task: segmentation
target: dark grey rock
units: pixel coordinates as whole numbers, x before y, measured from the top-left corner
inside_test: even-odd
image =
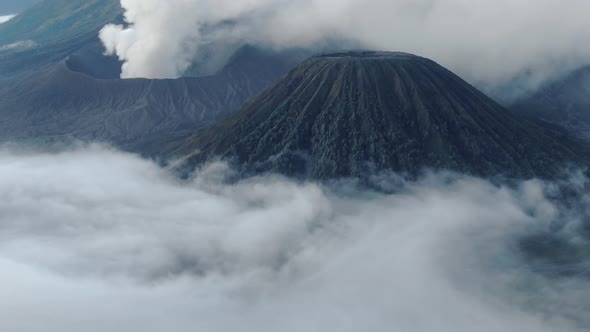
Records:
[[[502,175],[518,177],[552,176],[567,162],[586,164],[587,147],[556,129],[541,126],[510,112],[452,73],[431,60],[403,53],[391,53],[359,51],[320,55],[306,61],[269,89],[247,102],[242,109],[220,124],[169,147],[169,154],[181,160],[175,167],[185,173],[207,160],[220,157],[230,159],[245,172],[270,171],[299,176],[323,179],[363,175],[374,171],[389,170],[415,175],[426,168],[452,170],[481,176]]]
[[[225,67],[214,75],[205,77],[156,80],[142,79],[98,79],[85,74],[84,62],[75,58],[18,79],[14,78],[0,83],[0,141],[22,141],[41,143],[76,139],[106,142],[131,151],[149,154],[157,153],[165,142],[194,133],[217,122],[239,108],[249,98],[262,91],[284,75],[294,66],[282,56],[278,56],[250,47],[243,47],[233,56]],[[75,72],[71,67],[72,63],[76,69],[84,72]]]

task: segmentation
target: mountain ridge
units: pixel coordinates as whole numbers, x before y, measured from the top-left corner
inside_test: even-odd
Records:
[[[0,87],[0,93],[3,97],[0,101],[0,139],[15,141],[39,141],[67,139],[95,140],[111,144],[131,151],[150,154],[158,152],[160,141],[166,141],[172,137],[182,137],[213,124],[239,108],[243,102],[272,84],[291,68],[291,64],[283,59],[253,48],[244,48],[237,52],[230,62],[215,75],[197,78],[191,77],[158,80],[146,79],[126,79],[96,78],[83,71],[73,71],[67,59],[47,69]]]

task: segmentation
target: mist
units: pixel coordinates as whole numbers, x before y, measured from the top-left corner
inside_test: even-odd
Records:
[[[590,284],[581,276],[559,277],[537,272],[518,248],[519,238],[550,229],[556,220],[567,219],[566,233],[573,238],[580,223],[577,208],[564,210],[551,198],[556,185],[534,179],[508,186],[450,173],[430,173],[413,183],[393,174],[374,175],[372,183],[392,193],[372,190],[351,179],[328,183],[300,182],[269,174],[235,182],[232,169],[223,163],[213,163],[199,170],[188,182],[179,180],[153,162],[103,146],[91,145],[54,152],[25,151],[22,147],[0,149],[0,279],[0,329],[4,331],[228,331],[483,331],[585,331],[590,325],[587,315],[590,304]],[[578,175],[571,180],[576,184],[588,181]],[[578,210],[588,209],[584,200]]]
[[[4,23],[10,20],[16,16],[17,15],[0,15],[0,24]]]
[[[121,0],[128,26],[108,25],[101,31],[100,36],[109,54],[116,54],[125,62],[122,77],[174,78],[182,75],[203,46],[212,43],[247,43],[279,49],[298,47],[314,48],[328,41],[338,40],[355,42],[362,48],[389,51],[404,51],[431,58],[452,70],[478,86],[491,89],[510,86],[520,89],[532,88],[549,79],[558,77],[571,70],[590,63],[590,29],[586,15],[590,10],[590,3],[583,0],[556,1],[550,0],[473,1],[451,0],[371,0],[367,1],[349,0],[253,0],[249,1],[211,0]]]

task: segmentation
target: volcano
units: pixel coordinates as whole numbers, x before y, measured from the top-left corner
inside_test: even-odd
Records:
[[[227,158],[245,173],[276,172],[292,176],[320,179],[361,176],[380,171],[393,171],[414,176],[426,169],[449,170],[480,176],[501,175],[520,178],[553,176],[563,167],[563,162],[587,163],[588,148],[582,143],[553,127],[543,127],[507,110],[453,73],[431,60],[406,53],[355,51],[320,55],[308,59],[269,89],[250,100],[236,113],[223,122],[170,147],[170,153],[178,159],[176,168],[186,174],[198,164],[217,158]]]

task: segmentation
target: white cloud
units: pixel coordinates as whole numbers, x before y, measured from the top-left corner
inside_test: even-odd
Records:
[[[3,15],[5,16],[0,16],[0,24],[4,23],[10,20],[16,16],[17,15]]]
[[[127,29],[111,25],[104,28],[101,36],[108,50],[126,61],[122,77],[176,77],[182,74],[203,45],[220,40],[249,42],[275,47],[313,46],[326,40],[347,39],[357,41],[366,48],[409,52],[432,58],[471,81],[481,86],[495,87],[518,78],[523,79],[529,85],[538,83],[581,65],[590,63],[590,49],[586,41],[590,39],[590,25],[585,14],[590,12],[590,2],[582,0],[555,1],[551,0],[503,0],[497,1],[477,0],[473,1],[457,0],[302,0],[254,0],[244,1],[222,0],[122,0],[121,4],[126,10],[126,18],[130,25]]]
[[[550,186],[535,180],[510,188],[456,175],[434,174],[415,183],[404,183],[387,174],[379,178],[380,183],[397,183],[395,195],[363,190],[349,181],[329,184],[301,183],[270,175],[230,184],[223,180],[229,171],[224,164],[212,164],[187,183],[179,181],[153,163],[134,156],[93,145],[59,153],[19,153],[4,148],[0,153],[0,321],[2,331],[170,331],[417,331],[578,331],[588,326],[587,313],[590,286],[573,278],[564,283],[532,273],[512,245],[520,235],[545,227],[560,214],[558,207],[543,195]]]

